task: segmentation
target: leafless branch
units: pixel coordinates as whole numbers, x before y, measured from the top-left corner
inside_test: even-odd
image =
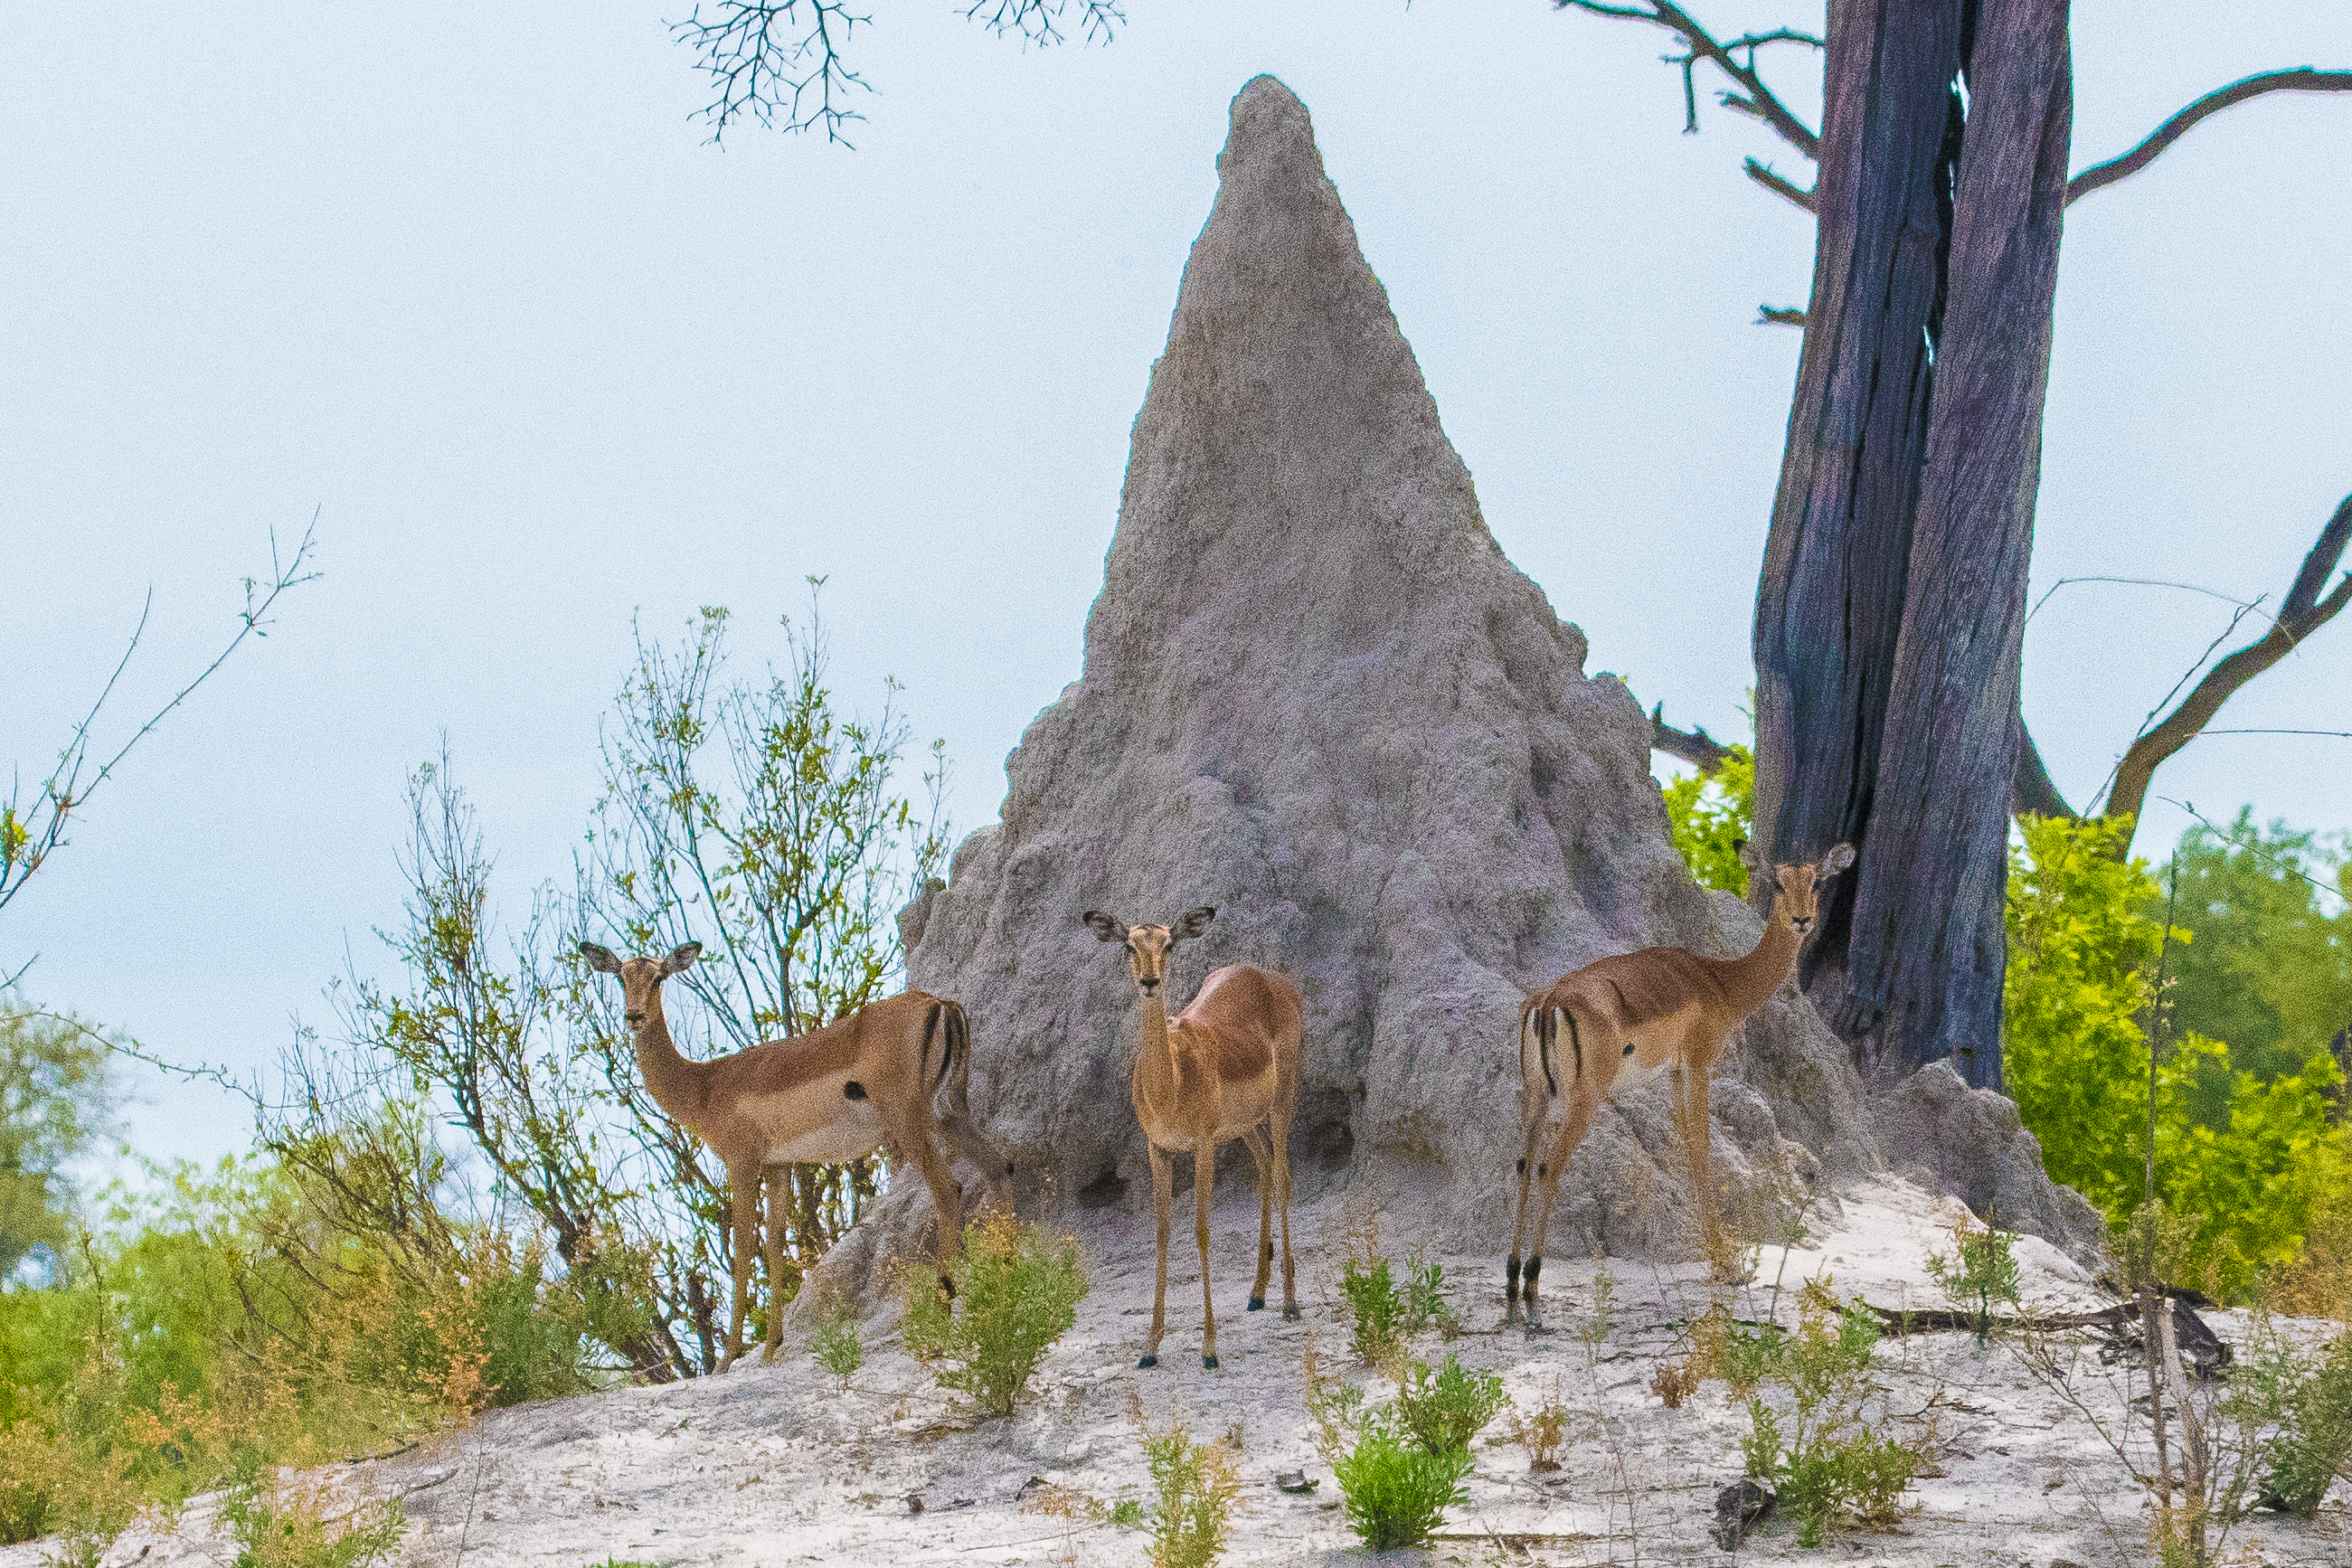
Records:
[[[270,534],[271,572],[268,580],[243,579],[246,598],[237,630],[212,660],[166,700],[111,754],[91,768],[92,731],[140,643],[152,609],[152,589],[121,658],[96,700],[70,733],[53,768],[26,805],[21,800],[17,783],[0,809],[0,909],[4,909],[53,850],[63,846],[69,817],[81,808],[131,752],[227,660],[247,637],[267,637],[271,609],[285,592],[317,579],[321,574],[310,567],[318,521],[317,511],[289,559],[282,553],[274,528]]]
[[[2305,558],[2268,633],[2217,662],[2168,715],[2137,736],[2118,764],[2105,806],[2109,816],[2138,816],[2155,769],[2197,736],[2231,694],[2279,661],[2352,601],[2352,572],[2347,572],[2323,597],[2322,592],[2352,542],[2352,496],[2338,506]],[[2117,843],[2116,853],[2128,853],[2128,843]],[[2232,618],[2232,628],[2245,612]]]
[[[1806,326],[1809,319],[1809,311],[1802,308],[1778,308],[1759,303],[1757,324],[1793,326],[1801,330]]]
[[[1707,735],[1701,726],[1686,731],[1668,724],[1663,718],[1663,706],[1661,702],[1652,710],[1653,749],[1664,752],[1692,764],[1703,774],[1712,775],[1731,757],[1731,751]]]
[[[1016,35],[1027,44],[1048,46],[1065,41],[1061,22],[1069,0],[974,0],[963,13],[967,19],[978,21],[999,36]],[[1088,43],[1109,44],[1127,19],[1118,0],[1079,0],[1078,26]]]
[[[1814,192],[1799,186],[1792,182],[1779,174],[1769,166],[1751,157],[1744,161],[1745,171],[1752,180],[1810,214],[1817,212],[1817,199]]]
[[[2194,101],[2166,121],[2142,142],[2119,157],[2086,169],[2068,182],[2066,200],[2069,205],[2090,193],[2139,172],[2200,121],[2235,105],[2274,91],[2352,91],[2352,70],[2323,69],[2303,67],[2256,74],[2223,87]]]
[[[841,0],[716,0],[708,20],[699,0],[686,20],[668,25],[674,38],[695,48],[698,65],[712,78],[718,95],[700,113],[712,126],[711,142],[719,142],[734,120],[747,113],[765,128],[776,126],[780,113],[787,132],[823,127],[828,141],[853,146],[842,133],[845,125],[864,116],[841,105],[852,90],[872,91],[863,78],[845,64],[841,51],[870,16],[855,13]]]
[[[1759,119],[1807,157],[1819,158],[1819,136],[1801,121],[1762,80],[1756,63],[1756,50],[1774,44],[1791,44],[1823,49],[1823,38],[1785,27],[1718,41],[1673,0],[1652,0],[1642,5],[1608,5],[1595,0],[1552,0],[1556,9],[1575,9],[1600,16],[1644,22],[1673,33],[1684,45],[1683,54],[1664,56],[1665,63],[1679,67],[1683,74],[1686,133],[1697,131],[1696,69],[1701,62],[1712,63],[1731,79],[1738,90],[1718,93],[1718,101],[1725,107]],[[1744,63],[1735,56],[1744,50]]]

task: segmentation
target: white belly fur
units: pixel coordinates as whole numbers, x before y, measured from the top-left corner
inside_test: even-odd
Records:
[[[772,1141],[764,1155],[765,1163],[841,1163],[857,1160],[873,1152],[884,1139],[881,1121],[869,1101],[841,1101],[832,1121],[795,1137]]]

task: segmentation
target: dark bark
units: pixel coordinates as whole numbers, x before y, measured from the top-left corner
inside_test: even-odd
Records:
[[[1948,140],[1960,47],[1960,0],[1927,5],[1872,0],[1838,6],[1831,16],[1825,61],[1821,170],[1814,192],[1820,228],[1805,338],[1759,588],[1753,638],[1757,672],[1757,837],[1778,861],[1811,858],[1839,841],[1854,843],[1865,857],[1886,698],[1900,628],[1930,391],[1929,338],[1940,323],[1951,158]],[[1840,878],[1801,976],[1809,988],[1822,965],[1843,971],[1858,878]]]
[[[2011,815],[2074,817],[2078,815],[2064,799],[2052,779],[2031,734],[2020,721],[2020,749],[2011,797]]]
[[[1654,707],[1651,717],[1653,727],[1653,750],[1664,752],[1696,766],[1702,774],[1713,775],[1732,754],[1729,748],[1715,741],[1700,726],[1685,731],[1669,724],[1663,719],[1663,703]]]
[[[2071,85],[2065,0],[1983,0],[1968,68],[1971,110],[1958,173],[1945,317],[1903,622],[1884,733],[1871,839],[1858,868],[1855,914],[1840,1025],[1851,1035],[1876,1032],[1876,1049],[1897,1072],[1949,1056],[1971,1087],[2000,1089],[2000,1028],[2006,941],[2003,919],[2010,798],[2017,769],[2020,660],[2071,127]]]
[[[2019,771],[2018,669],[2071,111],[2064,0],[1878,0],[1833,11],[1828,47],[1816,280],[1758,606],[1758,834],[1778,860],[1791,860],[1847,840],[1862,851],[1856,875],[1837,889],[1801,978],[1867,1061],[1895,1074],[1948,1055],[1972,1086],[1999,1088],[2006,826]],[[1965,71],[1969,111],[1949,85]]]

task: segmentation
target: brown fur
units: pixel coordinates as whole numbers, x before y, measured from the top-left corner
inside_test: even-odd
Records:
[[[1776,892],[1765,931],[1755,950],[1738,959],[1717,961],[1678,947],[1658,947],[1595,960],[1527,998],[1520,1012],[1522,1153],[1517,1163],[1517,1220],[1507,1272],[1507,1323],[1517,1321],[1523,1300],[1529,1327],[1538,1327],[1537,1288],[1549,1215],[1563,1169],[1586,1134],[1595,1110],[1622,1084],[1668,1074],[1676,1120],[1685,1142],[1705,1250],[1718,1279],[1730,1276],[1733,1263],[1720,1236],[1711,1174],[1708,1079],[1731,1034],[1785,982],[1816,916],[1819,886],[1852,862],[1852,848],[1839,844],[1815,863],[1769,868]],[[1522,1251],[1529,1240],[1530,1185],[1537,1193],[1530,1255],[1522,1272]]]
[[[1088,910],[1084,921],[1105,942],[1122,942],[1143,1002],[1142,1041],[1130,1087],[1132,1102],[1145,1134],[1153,1179],[1158,1247],[1153,1316],[1141,1366],[1154,1366],[1162,1335],[1172,1187],[1169,1153],[1190,1152],[1194,1161],[1196,1240],[1201,1254],[1204,1319],[1203,1367],[1217,1367],[1214,1317],[1208,1261],[1209,1224],[1217,1143],[1239,1138],[1256,1165],[1261,1195],[1261,1237],[1249,1310],[1262,1308],[1274,1257],[1272,1235],[1275,1209],[1280,1207],[1285,1318],[1298,1317],[1287,1221],[1289,1185],[1287,1139],[1297,1099],[1304,1006],[1297,987],[1284,976],[1244,964],[1213,971],[1190,1005],[1170,1021],[1162,993],[1171,947],[1202,931],[1215,910],[1202,907],[1172,925],[1126,926],[1109,916]]]
[[[970,1160],[1002,1198],[1011,1169],[971,1125],[966,1098],[969,1067],[968,1028],[958,1004],[914,990],[882,1000],[825,1027],[706,1061],[688,1061],[677,1051],[662,1011],[662,983],[695,962],[700,944],[688,943],[666,957],[621,960],[599,945],[579,944],[591,967],[620,978],[640,1069],[656,1103],[709,1145],[728,1169],[734,1235],[734,1288],[726,1355],[729,1365],[740,1354],[762,1186],[768,1186],[767,1261],[772,1283],[781,1276],[783,1226],[783,1170],[793,1163],[846,1163],[887,1144],[894,1160],[911,1157],[932,1193],[939,1220],[938,1258],[942,1287],[961,1242],[960,1194],[939,1144],[941,1138]],[[772,1360],[781,1343],[781,1312],[770,1310],[765,1348]]]

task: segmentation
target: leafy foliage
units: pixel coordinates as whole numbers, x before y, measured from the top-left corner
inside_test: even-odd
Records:
[[[2352,1457],[2352,1334],[2340,1335],[2314,1361],[2297,1352],[2265,1315],[2259,1314],[2239,1365],[2234,1369],[2227,1414],[2258,1432],[2259,1500],[2263,1505],[2305,1519],[2315,1516],[2327,1489]]]
[[[0,1282],[28,1263],[52,1275],[63,1267],[58,1254],[68,1233],[70,1215],[65,1166],[89,1146],[107,1122],[108,1054],[99,1037],[78,1023],[0,1000]]]
[[[2079,1189],[2118,1224],[2144,1201],[2149,1097],[2148,1043],[2140,1020],[2154,1003],[2153,976],[2164,939],[2155,881],[2142,861],[2117,862],[2110,852],[2120,828],[2103,820],[2027,819],[2013,855],[2007,909],[2011,954],[2005,986],[2007,1079],[2024,1122],[2041,1140],[2051,1175]],[[2345,1140],[2327,1114],[2341,1075],[2325,1051],[2268,1082],[2234,1068],[2226,1045],[2188,1033],[2158,1062],[2155,1090],[2157,1190],[2171,1212],[2197,1216],[2198,1229],[2179,1265],[2223,1294],[2244,1291],[2260,1271],[2294,1259],[2321,1193],[2345,1179]],[[2200,1099],[2220,1104],[2218,1128],[2198,1113]]]
[[[1204,1568],[1223,1554],[1230,1518],[1242,1491],[1242,1482],[1229,1452],[1218,1447],[1193,1442],[1181,1416],[1171,1415],[1165,1427],[1144,1429],[1144,1446],[1155,1496],[1147,1521],[1153,1533],[1152,1568]]]
[[[962,1252],[950,1271],[957,1290],[952,1302],[942,1298],[923,1270],[910,1271],[902,1336],[910,1354],[955,1363],[937,1373],[941,1384],[965,1391],[986,1415],[1008,1415],[1052,1343],[1075,1323],[1076,1304],[1087,1294],[1088,1281],[1076,1240],[1018,1220],[1002,1208],[993,1208],[966,1227]]]
[[[1931,1253],[1925,1261],[1929,1275],[1957,1305],[1974,1308],[1979,1346],[1983,1346],[1989,1339],[1992,1307],[1996,1301],[2016,1306],[2020,1300],[2021,1273],[2013,1254],[2014,1237],[1990,1227],[1962,1225],[1953,1230],[1953,1254]]]
[[[1749,1398],[1750,1433],[1741,1443],[1748,1477],[1776,1489],[1783,1508],[1798,1521],[1800,1544],[1817,1547],[1826,1531],[1847,1522],[1875,1524],[1892,1521],[1901,1492],[1920,1467],[1920,1455],[1866,1418],[1872,1357],[1881,1334],[1873,1314],[1858,1303],[1841,1308],[1816,1296],[1803,1301],[1797,1332],[1771,1337],[1760,1358],[1789,1396],[1786,1415],[1759,1394]]]
[[[1468,1500],[1462,1482],[1473,1467],[1469,1453],[1458,1448],[1433,1452],[1384,1416],[1373,1415],[1360,1422],[1354,1442],[1334,1466],[1348,1522],[1370,1550],[1382,1552],[1424,1543],[1447,1510]]]
[[[330,1500],[316,1486],[283,1482],[249,1462],[219,1503],[217,1512],[237,1547],[233,1568],[362,1568],[396,1552],[405,1531],[405,1517],[399,1499],[366,1499],[339,1513],[329,1513]]]
[[[1396,1411],[1399,1425],[1430,1452],[1467,1451],[1475,1436],[1508,1403],[1501,1377],[1492,1373],[1466,1371],[1450,1352],[1443,1368],[1433,1372],[1427,1364],[1415,1363],[1399,1388]]]
[[[1737,846],[1753,834],[1755,762],[1749,748],[1733,744],[1722,767],[1712,775],[1690,774],[1664,784],[1663,790],[1675,848],[1701,886],[1747,895],[1748,872]]]
[[[845,1308],[836,1307],[823,1315],[812,1337],[812,1352],[818,1364],[839,1379],[845,1388],[850,1378],[864,1365],[864,1350],[856,1315]]]

